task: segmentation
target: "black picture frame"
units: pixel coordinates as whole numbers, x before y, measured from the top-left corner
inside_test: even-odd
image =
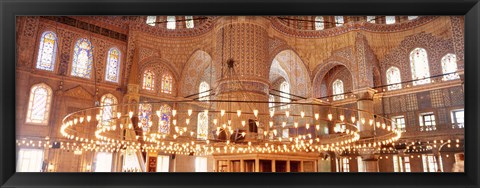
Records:
[[[57,0],[20,0],[14,1],[0,0],[1,31],[0,36],[0,70],[0,89],[0,128],[0,183],[1,187],[194,187],[222,187],[226,186],[237,187],[390,187],[479,187],[480,151],[479,134],[479,85],[480,7],[478,0],[325,0],[320,1],[306,0],[232,0],[228,1],[216,0],[197,1],[193,0],[164,0],[160,1],[108,0],[100,1],[90,0],[86,1],[76,0],[63,1]],[[465,140],[465,173],[315,173],[163,173],[159,174],[155,173],[15,173],[15,112],[15,61],[16,46],[15,16],[26,15],[151,15],[157,15],[367,15],[465,15],[465,109],[466,113]]]

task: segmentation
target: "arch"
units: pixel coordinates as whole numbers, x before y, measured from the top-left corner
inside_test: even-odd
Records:
[[[220,77],[214,64],[212,68],[212,58],[206,51],[202,50],[195,50],[189,58],[186,63],[183,69],[181,74],[181,78],[179,82],[179,91],[180,95],[185,96],[193,94],[199,91],[191,88],[198,88],[201,82],[204,81],[210,85],[210,88],[214,88],[215,81]]]
[[[164,134],[169,134],[170,130],[171,115],[171,111],[172,109],[169,105],[165,104],[160,107],[160,112],[161,116],[159,120],[158,131],[159,133]]]
[[[351,89],[353,90],[357,88],[358,84],[357,80],[355,78],[355,73],[352,73],[347,64],[345,63],[346,59],[338,58],[338,57],[334,59],[336,60],[331,60],[324,64],[320,64],[315,68],[316,72],[315,76],[313,80],[313,97],[316,98],[325,97],[323,96],[329,95],[330,92],[327,92],[331,89],[326,86],[328,85],[326,81],[327,80],[326,75],[338,67],[342,67],[346,69],[351,77],[352,87]],[[344,60],[342,61],[337,61],[339,60]]]
[[[155,73],[151,69],[147,69],[143,72],[142,83],[142,89],[152,91],[156,90],[155,89]]]
[[[413,85],[419,85],[423,84],[430,83],[430,72],[427,51],[423,48],[416,48],[411,51],[409,56],[410,58],[410,67],[412,74],[412,80],[419,80],[413,82]]]
[[[388,85],[387,89],[390,90],[395,90],[400,89],[402,88],[401,81],[401,74],[399,68],[393,66],[389,68],[388,68],[386,72],[387,85]]]
[[[199,100],[201,101],[208,100],[210,99],[209,94],[210,96],[210,86],[207,82],[203,81],[202,81],[199,86],[199,92],[198,90],[199,96]]]
[[[161,86],[161,92],[164,93],[168,94],[172,94],[173,84],[173,79],[171,74],[167,72],[166,72],[162,75]]]
[[[45,31],[42,35],[40,41],[38,51],[36,67],[38,69],[53,71],[55,66],[58,41],[57,37],[55,33],[51,31]]]
[[[52,91],[51,87],[44,83],[34,84],[31,88],[29,100],[27,111],[26,122],[31,123],[37,124],[46,125],[48,124],[51,105],[52,97]]]
[[[90,79],[91,77],[92,68],[93,60],[93,50],[92,43],[86,38],[80,38],[76,43],[74,49],[73,54],[74,52],[73,59],[71,73],[72,77],[73,76]]]
[[[340,100],[344,99],[344,94],[343,96],[344,90],[344,85],[342,80],[340,79],[336,79],[332,84],[333,98],[334,102],[336,100]]]
[[[443,75],[444,73],[443,80],[450,80],[459,79],[459,75],[456,73],[455,73],[457,70],[457,59],[455,54],[449,53],[444,56],[443,56],[441,60],[442,71]]]
[[[290,90],[292,94],[302,96],[309,97],[309,92],[311,89],[310,74],[305,64],[298,54],[294,50],[288,49],[280,52],[274,56],[269,66],[270,74],[271,75],[279,74],[283,76],[287,81],[290,85]],[[270,82],[275,81],[270,78]],[[273,71],[279,71],[277,72],[271,72]]]
[[[113,47],[108,51],[107,58],[105,73],[105,80],[108,81],[118,83],[119,79],[120,70],[121,62],[121,53],[119,49],[115,47]]]
[[[116,111],[116,106],[110,106],[113,105],[118,104],[118,102],[117,98],[113,95],[109,93],[107,93],[101,97],[101,107],[102,105],[101,114],[101,118],[102,122],[101,125],[104,126],[109,126],[113,124],[114,124],[115,121],[112,119],[115,115]]]

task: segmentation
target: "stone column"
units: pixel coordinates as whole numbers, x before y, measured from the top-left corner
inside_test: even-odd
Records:
[[[353,92],[357,95],[358,100],[357,103],[357,109],[369,112],[374,112],[373,94],[375,93],[375,90],[368,88],[364,88],[366,89],[361,89]],[[370,137],[374,136],[374,124],[373,126],[369,126],[370,120],[374,120],[374,116],[370,113],[362,112],[359,111],[357,116],[358,116],[359,125],[360,133],[361,138]],[[364,123],[362,123],[363,118],[364,119]]]
[[[378,161],[378,159],[379,155],[375,153],[377,151],[373,148],[365,148],[365,149],[360,151],[359,153],[362,157],[362,159],[365,163],[365,172],[379,172]]]

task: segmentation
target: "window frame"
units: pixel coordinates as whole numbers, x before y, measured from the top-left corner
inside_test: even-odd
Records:
[[[461,128],[465,128],[465,114],[463,117],[463,123],[461,125],[457,125],[457,124],[461,124],[457,122],[457,119],[455,114],[461,111],[463,111],[464,114],[464,108],[457,108],[459,109],[454,109],[450,111],[452,126],[453,129],[458,128],[463,129]]]
[[[55,73],[58,67],[57,64],[57,60],[59,59],[58,46],[58,42],[59,42],[57,34],[53,31],[49,30],[44,30],[41,35],[41,36],[40,40],[37,40],[36,50],[35,59],[35,65],[34,65],[36,70],[46,71]],[[53,55],[52,70],[42,69],[43,68],[38,68],[38,64],[40,53],[41,55],[40,50],[42,44],[42,50],[43,52],[43,47],[44,35],[50,32],[54,34],[53,35],[55,36],[55,43]]]
[[[119,84],[120,83],[121,71],[121,62],[122,52],[116,47],[111,47],[107,52],[107,59],[105,65],[105,73],[104,80],[107,82]],[[118,64],[116,70],[117,74],[116,79],[116,81],[114,81],[107,79],[108,73],[109,63],[108,65],[110,58],[110,51],[112,50],[116,50],[118,53]]]
[[[92,76],[92,71],[93,73],[95,68],[94,55],[94,47],[91,40],[87,37],[79,37],[76,41],[73,46],[71,62],[69,66],[70,68],[69,72],[70,72],[69,76],[76,78],[84,79],[88,80],[92,80],[94,76]],[[88,57],[88,61],[90,61],[86,63],[91,63],[90,64],[91,68],[89,74],[88,72],[88,77],[84,77],[76,75],[73,75],[74,71],[74,62],[76,57],[75,54],[76,53],[75,48],[80,40],[84,39],[90,44],[90,48],[89,50],[91,55]],[[78,61],[77,59],[77,63],[78,65]],[[87,65],[88,68],[88,64]]]
[[[436,116],[434,112],[424,112],[419,114],[419,123],[420,131],[424,132],[435,131],[437,130],[436,120]],[[425,117],[428,117],[426,116],[430,117],[430,120],[428,121],[431,125],[427,126],[428,125],[424,125],[428,122],[426,121],[425,122]],[[431,127],[434,130],[429,129],[427,129]],[[432,118],[433,116],[433,120],[432,122]],[[423,129],[425,126],[425,130]]]
[[[49,123],[51,114],[51,110],[53,101],[53,91],[50,86],[44,83],[38,83],[31,86],[29,91],[29,96],[26,109],[27,111],[25,117],[25,123],[27,124],[38,125],[42,125],[47,126]],[[35,122],[30,120],[31,118],[31,114],[33,110],[32,107],[34,100],[32,95],[34,87],[44,87],[47,91],[47,96],[45,112],[46,113],[45,118],[42,122]]]
[[[406,120],[405,115],[394,115],[396,116],[392,116],[391,119],[394,123],[395,121],[395,126],[394,126],[396,130],[400,130],[401,132],[406,132]],[[399,125],[398,127],[399,123],[397,121],[397,119],[403,119],[403,124],[400,124],[404,126],[401,126],[401,129],[399,129]]]

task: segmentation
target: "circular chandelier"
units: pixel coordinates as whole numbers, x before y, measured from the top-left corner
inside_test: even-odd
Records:
[[[106,151],[115,152],[124,151],[159,152],[189,155],[202,155],[240,153],[287,153],[332,151],[368,148],[378,148],[396,141],[400,138],[401,132],[396,130],[393,122],[386,118],[356,109],[338,107],[310,102],[292,102],[285,104],[281,102],[216,100],[196,101],[163,101],[128,104],[108,105],[80,110],[65,116],[60,131],[63,136],[75,143],[61,148],[76,151]],[[285,105],[289,105],[289,109],[277,112],[272,109],[263,112],[255,108],[251,111],[215,109],[197,103],[214,103],[218,106],[236,104],[255,105],[273,103],[281,103]],[[359,126],[368,126],[373,127],[376,136],[367,138],[361,138]],[[205,116],[212,120],[206,125],[214,130],[206,131],[200,130],[192,123],[202,121]],[[342,125],[334,127],[334,134],[323,134],[319,127],[329,125]],[[172,104],[173,108],[165,113],[164,102]],[[145,106],[149,106],[149,111],[142,110]],[[357,118],[360,111],[363,117]],[[286,135],[282,130],[289,130]],[[309,108],[311,111],[302,111]]]

